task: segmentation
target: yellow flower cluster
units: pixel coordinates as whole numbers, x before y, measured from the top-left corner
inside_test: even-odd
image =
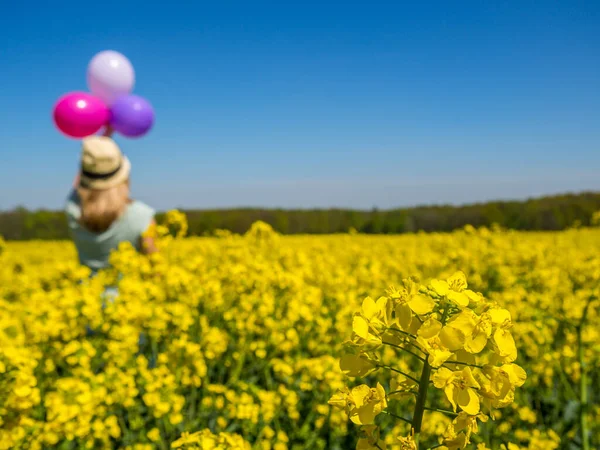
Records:
[[[451,449],[465,448],[471,441],[471,434],[477,431],[477,420],[487,421],[488,415],[493,415],[494,409],[506,407],[514,401],[515,388],[524,384],[527,375],[521,367],[513,363],[517,357],[517,348],[510,330],[512,324],[510,312],[469,289],[465,275],[459,271],[446,280],[433,279],[426,286],[407,278],[402,289],[390,288],[387,295],[375,301],[369,297],[364,300],[360,311],[355,313],[352,321],[353,337],[346,345],[350,352],[341,358],[340,367],[349,377],[365,376],[380,367],[398,375],[391,380],[389,395],[414,394],[417,398],[412,419],[402,419],[412,425],[412,433],[420,434],[429,384],[441,390],[452,407],[450,414],[460,411],[444,433],[443,444]],[[376,415],[386,411],[388,395],[382,385],[378,383],[375,389],[363,384],[350,390],[346,388],[330,399],[330,404],[345,409],[351,421],[359,425],[374,425]],[[383,345],[423,362],[420,373],[409,374],[399,369],[383,364],[378,351]],[[412,435],[404,439],[407,446],[414,440]],[[376,449],[378,440],[374,438],[370,448]],[[359,448],[367,448],[365,443],[361,441]]]
[[[153,238],[156,242],[158,248],[164,248],[174,239],[183,237],[187,234],[188,228],[187,218],[184,213],[176,210],[166,212],[161,222],[152,224],[144,234],[144,237],[149,238]]]
[[[171,448],[251,448],[260,450],[378,448],[389,450],[460,449],[558,450],[572,443],[586,450],[600,448],[600,273],[600,230],[580,228],[557,233],[526,233],[469,227],[452,233],[367,236],[358,233],[323,236],[280,236],[262,222],[242,236],[220,231],[212,237],[185,238],[185,215],[173,212],[154,228],[160,252],[145,257],[126,244],[111,256],[113,268],[90,279],[90,271],[78,265],[74,246],[68,242],[0,242],[0,449],[49,449],[74,448],[152,450]],[[357,378],[356,384],[348,384],[348,376]]]
[[[251,445],[238,435],[222,432],[218,434],[214,434],[208,430],[192,433],[185,432],[180,438],[171,444],[171,448],[175,449],[179,448],[187,450],[251,450]]]

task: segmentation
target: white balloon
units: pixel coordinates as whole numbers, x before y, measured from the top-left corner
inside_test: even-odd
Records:
[[[88,65],[87,76],[87,82],[91,93],[103,100],[109,106],[120,96],[129,94],[133,89],[135,82],[135,75],[133,67],[131,63],[125,56],[118,52],[117,51],[103,51],[94,56]]]

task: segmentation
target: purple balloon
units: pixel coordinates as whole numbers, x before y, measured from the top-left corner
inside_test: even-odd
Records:
[[[135,95],[127,95],[118,98],[111,106],[111,115],[110,124],[114,130],[128,137],[140,137],[147,133],[152,127],[154,120],[154,111],[150,103],[143,98]]]

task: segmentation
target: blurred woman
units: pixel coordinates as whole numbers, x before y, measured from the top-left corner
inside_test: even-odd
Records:
[[[131,199],[129,181],[131,165],[117,145],[109,136],[110,131],[104,136],[92,136],[84,139],[82,143],[81,168],[73,189],[68,198],[66,209],[68,223],[81,263],[91,269],[93,273],[109,266],[109,254],[123,242],[130,242],[139,252],[150,253],[156,251],[153,239],[143,237],[144,233],[154,222],[154,210],[142,202]]]

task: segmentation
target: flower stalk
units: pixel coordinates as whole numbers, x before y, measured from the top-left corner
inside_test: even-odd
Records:
[[[415,434],[415,436],[419,434],[421,430],[423,417],[425,409],[425,405],[427,397],[427,394],[431,372],[431,367],[428,361],[425,361],[420,380],[419,385],[419,389],[412,422]]]
[[[576,329],[577,334],[578,352],[578,360],[580,367],[580,372],[579,401],[580,401],[579,416],[581,446],[582,450],[591,450],[589,438],[590,434],[588,420],[588,391],[587,368],[587,363],[585,359],[585,351],[582,334],[585,325],[590,304],[595,298],[591,297],[588,301],[583,311],[581,319]]]

